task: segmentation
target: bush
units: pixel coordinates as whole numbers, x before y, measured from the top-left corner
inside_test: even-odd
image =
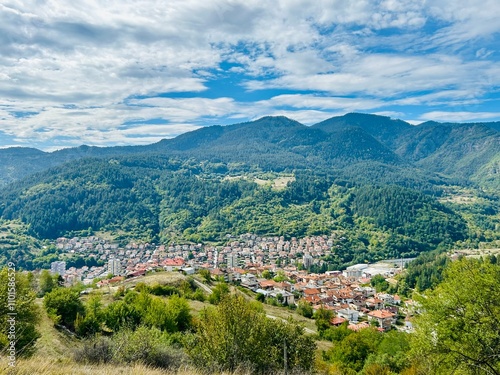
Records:
[[[241,296],[227,295],[218,306],[203,311],[197,324],[195,335],[187,336],[186,345],[188,353],[198,367],[212,371],[234,371],[244,369],[256,374],[265,374],[282,369],[284,365],[283,360],[284,344],[287,348],[288,358],[288,368],[303,373],[311,369],[314,360],[315,344],[312,338],[304,334],[303,328],[293,322],[286,322],[267,318],[259,302],[249,303]]]
[[[108,338],[103,337],[99,337],[85,342],[81,348],[76,349],[73,354],[74,360],[79,363],[92,364],[109,363],[113,358],[113,345],[112,341]]]
[[[58,288],[45,295],[44,300],[44,305],[49,315],[53,320],[55,324],[61,324],[68,328],[73,330],[76,318],[78,314],[83,315],[84,313],[84,307],[79,297],[80,296],[78,291],[70,288]]]
[[[169,347],[170,341],[169,335],[155,328],[148,328],[144,326],[140,326],[137,330],[133,331],[128,330],[124,330],[119,333],[113,338],[114,344],[113,357],[117,362],[126,363],[135,363],[139,362],[151,366],[163,368],[178,368],[186,359],[182,352],[171,347]]]
[[[155,328],[148,328],[144,326],[140,326],[136,331],[126,329],[121,331],[112,337],[99,337],[85,341],[82,347],[74,351],[73,356],[76,362],[87,364],[98,364],[111,362],[125,364],[130,364],[139,363],[159,368],[170,369],[177,369],[187,362],[187,357],[181,350],[170,346],[172,341],[168,334],[162,332]]]

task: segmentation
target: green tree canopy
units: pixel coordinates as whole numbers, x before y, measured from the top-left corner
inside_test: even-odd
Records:
[[[6,267],[0,270],[0,351],[5,350],[9,345],[11,338],[9,338],[10,330],[9,317],[8,313],[15,313],[15,341],[16,355],[27,355],[32,353],[35,345],[36,341],[40,336],[36,329],[36,323],[39,321],[38,308],[35,303],[36,296],[32,289],[27,275],[19,273],[15,273],[14,280],[12,280],[13,273],[9,273]],[[9,290],[11,298],[9,300]],[[13,309],[8,308],[12,305]],[[10,305],[9,302],[15,303]]]
[[[62,324],[68,328],[73,329],[78,314],[83,316],[84,312],[84,308],[83,304],[79,298],[79,294],[78,290],[67,288],[57,288],[44,296],[44,305],[48,313],[56,324]]]
[[[285,365],[284,360],[285,346],[287,353],[287,368],[306,371],[312,367],[314,359],[315,343],[311,336],[304,335],[303,328],[296,323],[270,319],[265,316],[262,310],[245,301],[244,296],[228,295],[223,298],[218,306],[203,311],[196,327],[196,332],[187,345],[188,351],[195,364],[205,369],[213,369],[231,371],[240,368],[247,368],[254,373],[262,374],[283,369]]]
[[[418,300],[420,301],[422,314],[415,320],[416,332],[412,341],[412,355],[414,360],[422,366],[427,373],[442,374],[449,374],[455,371],[461,374],[500,374],[500,266],[492,264],[487,260],[462,259],[452,263],[445,273],[444,281],[433,290]]]

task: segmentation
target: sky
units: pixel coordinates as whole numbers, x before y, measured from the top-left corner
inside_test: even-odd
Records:
[[[208,125],[224,125],[254,120],[267,115],[284,115],[308,125],[350,112],[372,113],[402,119],[414,124],[430,120],[445,122],[500,121],[500,0],[467,1],[463,0],[209,0],[114,0],[102,1],[80,0],[0,0],[0,147],[20,146],[37,148],[49,151],[83,144],[101,146],[148,144]]]

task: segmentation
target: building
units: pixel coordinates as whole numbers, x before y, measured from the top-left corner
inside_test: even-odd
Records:
[[[303,261],[303,265],[305,269],[309,269],[312,266],[313,262],[313,257],[309,254],[304,254],[302,261]]]
[[[121,269],[121,263],[119,259],[110,259],[108,262],[108,273],[114,275],[120,275],[122,270]]]
[[[235,254],[231,253],[227,255],[227,268],[230,269],[236,268],[238,264],[238,258],[237,254]]]
[[[66,272],[66,262],[64,261],[56,261],[51,263],[51,273],[54,274],[59,274],[60,276],[64,276]]]
[[[345,268],[347,269],[343,272],[343,276],[346,277],[350,278],[350,277],[354,278],[358,278],[362,277],[364,269],[365,269],[369,266],[366,264],[357,264],[352,266]]]
[[[371,312],[367,313],[369,321],[370,320],[376,320],[378,324],[379,327],[386,331],[390,329],[393,323],[394,325],[396,320],[396,318],[395,320],[396,315],[388,311],[384,310],[376,310]]]
[[[355,310],[346,308],[348,309],[341,309],[337,311],[337,317],[339,317],[345,319],[351,323],[356,323],[358,322],[359,312]]]

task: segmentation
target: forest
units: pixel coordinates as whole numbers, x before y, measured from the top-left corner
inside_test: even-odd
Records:
[[[41,266],[39,259],[45,257],[45,264],[58,255],[49,247],[41,251],[41,241],[74,234],[87,235],[95,231],[124,232],[131,238],[149,242],[174,243],[224,243],[226,234],[237,235],[248,233],[294,237],[329,234],[335,231],[347,238],[346,243],[324,259],[332,269],[355,263],[398,257],[413,257],[422,252],[479,241],[498,241],[498,199],[484,194],[476,203],[465,206],[441,202],[447,185],[434,184],[432,189],[407,188],[404,184],[369,183],[332,174],[325,171],[295,171],[287,184],[281,188],[272,187],[272,180],[280,177],[281,173],[233,171],[233,177],[226,171],[235,166],[189,160],[184,162],[179,159],[129,156],[110,160],[88,159],[76,161],[18,182],[0,192],[1,213],[4,223],[3,252],[28,270]],[[20,234],[32,240],[23,242],[25,249],[13,245]],[[8,227],[16,221],[20,223],[15,234]]]
[[[339,233],[347,242],[324,258],[320,271],[344,267],[353,263],[377,261],[384,258],[413,257],[426,251],[468,247],[475,248],[484,243],[493,244],[500,239],[500,197],[498,193],[498,157],[500,144],[498,130],[490,124],[450,124],[430,123],[414,127],[402,121],[372,115],[348,114],[308,127],[282,116],[263,118],[249,123],[207,127],[147,146],[101,148],[84,146],[50,153],[14,149],[0,152],[0,158],[13,170],[23,165],[19,160],[30,160],[32,165],[25,177],[0,188],[0,262],[10,258],[26,269],[34,269],[48,264],[58,254],[44,242],[62,236],[85,235],[98,231],[150,243],[197,243],[224,244],[227,235],[253,234],[298,237]],[[280,187],[274,184],[280,179],[288,181]],[[472,147],[477,151],[473,155],[465,151]]]

